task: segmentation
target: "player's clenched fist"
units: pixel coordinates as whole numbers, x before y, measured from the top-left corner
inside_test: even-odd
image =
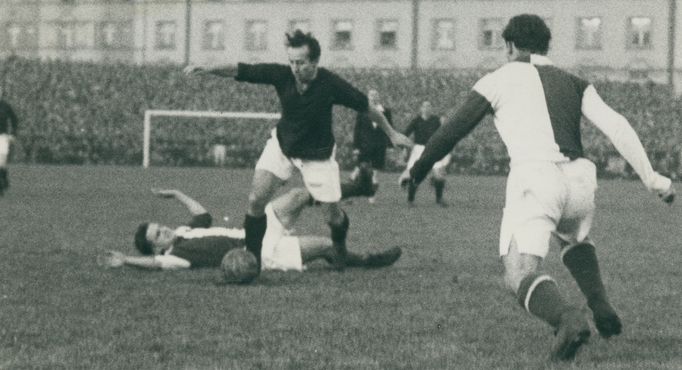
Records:
[[[659,193],[659,197],[660,197],[662,201],[668,204],[672,204],[674,202],[676,193],[674,188],[672,184],[671,184],[669,188],[665,192]]]

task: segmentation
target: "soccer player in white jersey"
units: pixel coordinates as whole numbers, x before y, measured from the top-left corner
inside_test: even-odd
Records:
[[[193,268],[218,267],[226,253],[231,250],[245,247],[244,230],[213,226],[211,216],[201,204],[178,190],[152,190],[159,197],[176,199],[186,207],[193,217],[188,224],[174,229],[155,222],[145,222],[138,227],[134,240],[140,256],[129,256],[117,251],[109,251],[101,257],[100,262],[109,267],[131,266],[141,268],[167,270]],[[289,231],[300,215],[303,209],[310,204],[312,199],[309,193],[303,188],[295,188],[277,198],[267,205],[265,212],[268,216],[268,225],[264,239],[260,265],[262,270],[303,271],[305,264],[319,259],[332,260],[337,252],[330,238],[310,235],[295,236]],[[361,254],[347,252],[347,267],[376,268],[390,266],[398,260],[401,254],[400,247],[392,247],[377,253]]]
[[[511,18],[503,33],[509,63],[480,79],[474,86],[465,104],[431,138],[422,155],[403,182],[419,184],[434,163],[444,156],[489,113],[493,114],[495,125],[507,148],[511,160],[500,234],[500,253],[505,270],[505,281],[525,309],[554,328],[556,335],[551,354],[553,360],[571,360],[590,335],[590,327],[578,308],[569,304],[562,296],[554,279],[541,271],[541,264],[552,242],[560,244],[562,260],[586,298],[599,333],[606,338],[622,333],[621,321],[608,299],[601,277],[594,244],[588,237],[595,208],[594,198],[597,185],[595,165],[584,157],[580,132],[581,117],[585,117],[602,131],[634,169],[648,190],[656,194],[666,203],[672,203],[675,195],[671,180],[655,172],[637,135],[626,119],[603,102],[593,85],[554,66],[546,56],[551,36],[550,31],[542,19],[535,15],[524,14]]]

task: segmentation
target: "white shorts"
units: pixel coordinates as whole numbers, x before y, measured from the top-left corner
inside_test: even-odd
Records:
[[[0,155],[2,155],[6,156],[9,154],[9,150],[10,142],[9,135],[5,134],[0,134]]]
[[[425,148],[425,145],[414,145],[411,151],[407,164],[407,170],[410,170],[418,159],[420,158]],[[448,154],[440,160],[434,164],[433,169],[438,170],[445,169],[449,164],[451,160],[451,154]]]
[[[281,149],[276,136],[276,130],[273,130],[271,138],[267,142],[265,147],[255,167],[258,170],[265,170],[286,181],[292,176],[294,168],[297,168],[301,174],[305,186],[315,200],[325,203],[334,203],[340,201],[341,197],[341,190],[339,168],[338,164],[335,159],[335,149],[330,158],[326,160],[306,160],[286,157]]]
[[[544,258],[549,250],[550,240],[557,240],[564,245],[572,245],[586,240],[591,228],[595,207],[594,199],[597,187],[596,167],[590,160],[580,158],[573,161],[560,163],[544,162],[526,163],[512,166],[507,182],[506,201],[501,225],[499,250],[502,257],[507,254],[512,240],[514,240],[520,253],[535,255]]]
[[[268,204],[265,209],[267,220],[267,225],[266,232],[263,239],[263,245],[261,255],[261,262],[262,270],[299,271],[299,272],[304,270],[299,239],[298,237],[289,235],[289,231],[284,228],[275,214],[271,204]]]

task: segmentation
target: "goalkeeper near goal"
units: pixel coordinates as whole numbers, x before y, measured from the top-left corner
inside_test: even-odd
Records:
[[[249,204],[244,223],[246,248],[260,260],[263,239],[270,224],[265,209],[277,190],[291,177],[295,169],[300,172],[307,190],[313,198],[323,204],[325,219],[331,230],[331,239],[337,252],[332,262],[335,268],[341,269],[347,264],[345,242],[349,224],[348,216],[340,207],[341,192],[339,166],[335,159],[335,141],[332,128],[332,109],[334,105],[342,105],[358,112],[367,112],[371,120],[377,123],[395,146],[410,146],[412,141],[391,127],[382,113],[368,103],[367,96],[340,77],[327,69],[318,67],[321,53],[319,42],[310,34],[297,30],[287,34],[286,48],[289,65],[277,64],[248,64],[240,63],[236,66],[222,67],[207,67],[188,65],[184,70],[185,74],[208,73],[241,81],[274,86],[281,104],[282,114],[257,163],[248,200]]]
[[[186,207],[192,216],[188,224],[174,229],[155,222],[146,222],[139,225],[134,237],[135,248],[140,252],[140,256],[126,255],[117,251],[109,251],[99,258],[100,264],[110,267],[130,266],[147,269],[158,269],[165,270],[210,267],[219,267],[223,257],[230,250],[244,247],[244,229],[238,229],[212,226],[212,217],[200,203],[178,190],[151,190],[158,197],[176,199]],[[310,195],[304,188],[294,188],[267,204],[265,209],[268,219],[268,226],[264,237],[261,266],[261,270],[303,271],[305,264],[317,260],[334,260],[337,252],[330,238],[310,235],[293,236],[289,231],[295,223],[304,208],[313,203]],[[378,268],[393,265],[400,257],[402,252],[400,247],[392,247],[377,253],[361,254],[347,252],[345,262],[348,267]]]

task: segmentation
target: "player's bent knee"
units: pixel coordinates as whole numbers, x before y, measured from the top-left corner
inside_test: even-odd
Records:
[[[250,214],[255,215],[259,215],[263,213],[267,204],[268,200],[264,194],[260,194],[251,192],[248,197],[248,203],[249,201],[248,209]]]

